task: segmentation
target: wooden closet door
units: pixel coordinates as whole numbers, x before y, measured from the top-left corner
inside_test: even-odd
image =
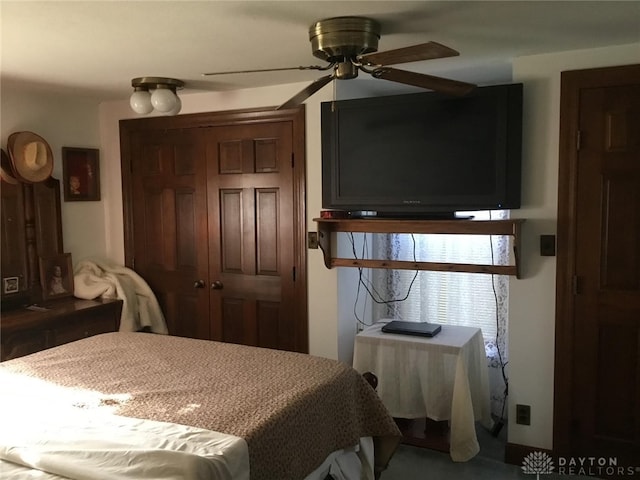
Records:
[[[302,349],[296,342],[299,336],[294,294],[295,279],[293,154],[291,121],[259,124],[215,127],[207,129],[207,169],[209,226],[211,330],[213,339],[264,347],[292,350]]]
[[[120,125],[124,215],[125,263],[147,281],[156,295],[167,320],[170,334],[306,352],[308,348],[306,262],[305,163],[304,106],[289,110],[257,109],[123,120]]]
[[[580,453],[597,454],[637,460],[640,453],[640,163],[640,144],[637,139],[640,132],[640,82],[639,84],[585,89],[580,98],[580,123],[584,138],[579,154],[577,179],[576,263],[577,293],[575,297],[574,338],[574,404],[573,422],[574,444]]]
[[[154,291],[165,315],[170,335],[206,339],[210,338],[207,267],[208,261],[205,156],[200,129],[187,129],[165,130],[133,131],[130,144],[132,205],[134,249],[133,267],[149,284]]]
[[[638,465],[640,450],[640,141],[640,64],[562,73],[558,238],[558,309],[556,333],[554,452],[567,457],[615,459],[623,470],[620,479],[628,475],[627,467]],[[604,478],[618,478],[607,474]]]

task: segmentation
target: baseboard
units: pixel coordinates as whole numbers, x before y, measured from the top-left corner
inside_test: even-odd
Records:
[[[522,465],[525,457],[533,452],[543,452],[552,457],[553,453],[551,450],[535,447],[511,443],[507,443],[505,446],[505,463],[509,464],[518,465]]]

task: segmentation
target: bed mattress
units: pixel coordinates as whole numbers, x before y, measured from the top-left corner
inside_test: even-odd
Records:
[[[300,480],[320,466],[330,453],[356,446],[364,436],[373,438],[377,469],[385,468],[400,439],[400,432],[374,391],[354,369],[340,362],[304,354],[154,334],[118,332],[100,335],[2,363],[0,373],[28,379],[44,389],[42,393],[32,392],[32,396],[45,412],[70,407],[78,411],[107,413],[130,418],[181,425],[229,435],[243,440],[247,446],[251,480]],[[2,394],[6,399],[12,396],[6,390]]]

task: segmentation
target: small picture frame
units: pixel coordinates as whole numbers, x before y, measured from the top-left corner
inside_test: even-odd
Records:
[[[14,293],[19,292],[19,277],[3,277],[3,294],[10,294]]]
[[[100,201],[99,153],[99,149],[71,147],[62,147],[63,177],[63,194],[65,202],[78,201]]]
[[[73,296],[74,288],[73,268],[71,254],[68,253],[61,254],[43,257],[39,257],[40,279],[42,290],[42,295],[44,300]]]

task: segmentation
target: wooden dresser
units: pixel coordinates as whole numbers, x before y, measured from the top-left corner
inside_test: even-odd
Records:
[[[47,303],[42,305],[46,310],[35,311],[22,308],[2,313],[0,319],[0,361],[4,361],[101,333],[113,332],[118,330],[123,300],[109,299],[84,300],[72,297]]]

